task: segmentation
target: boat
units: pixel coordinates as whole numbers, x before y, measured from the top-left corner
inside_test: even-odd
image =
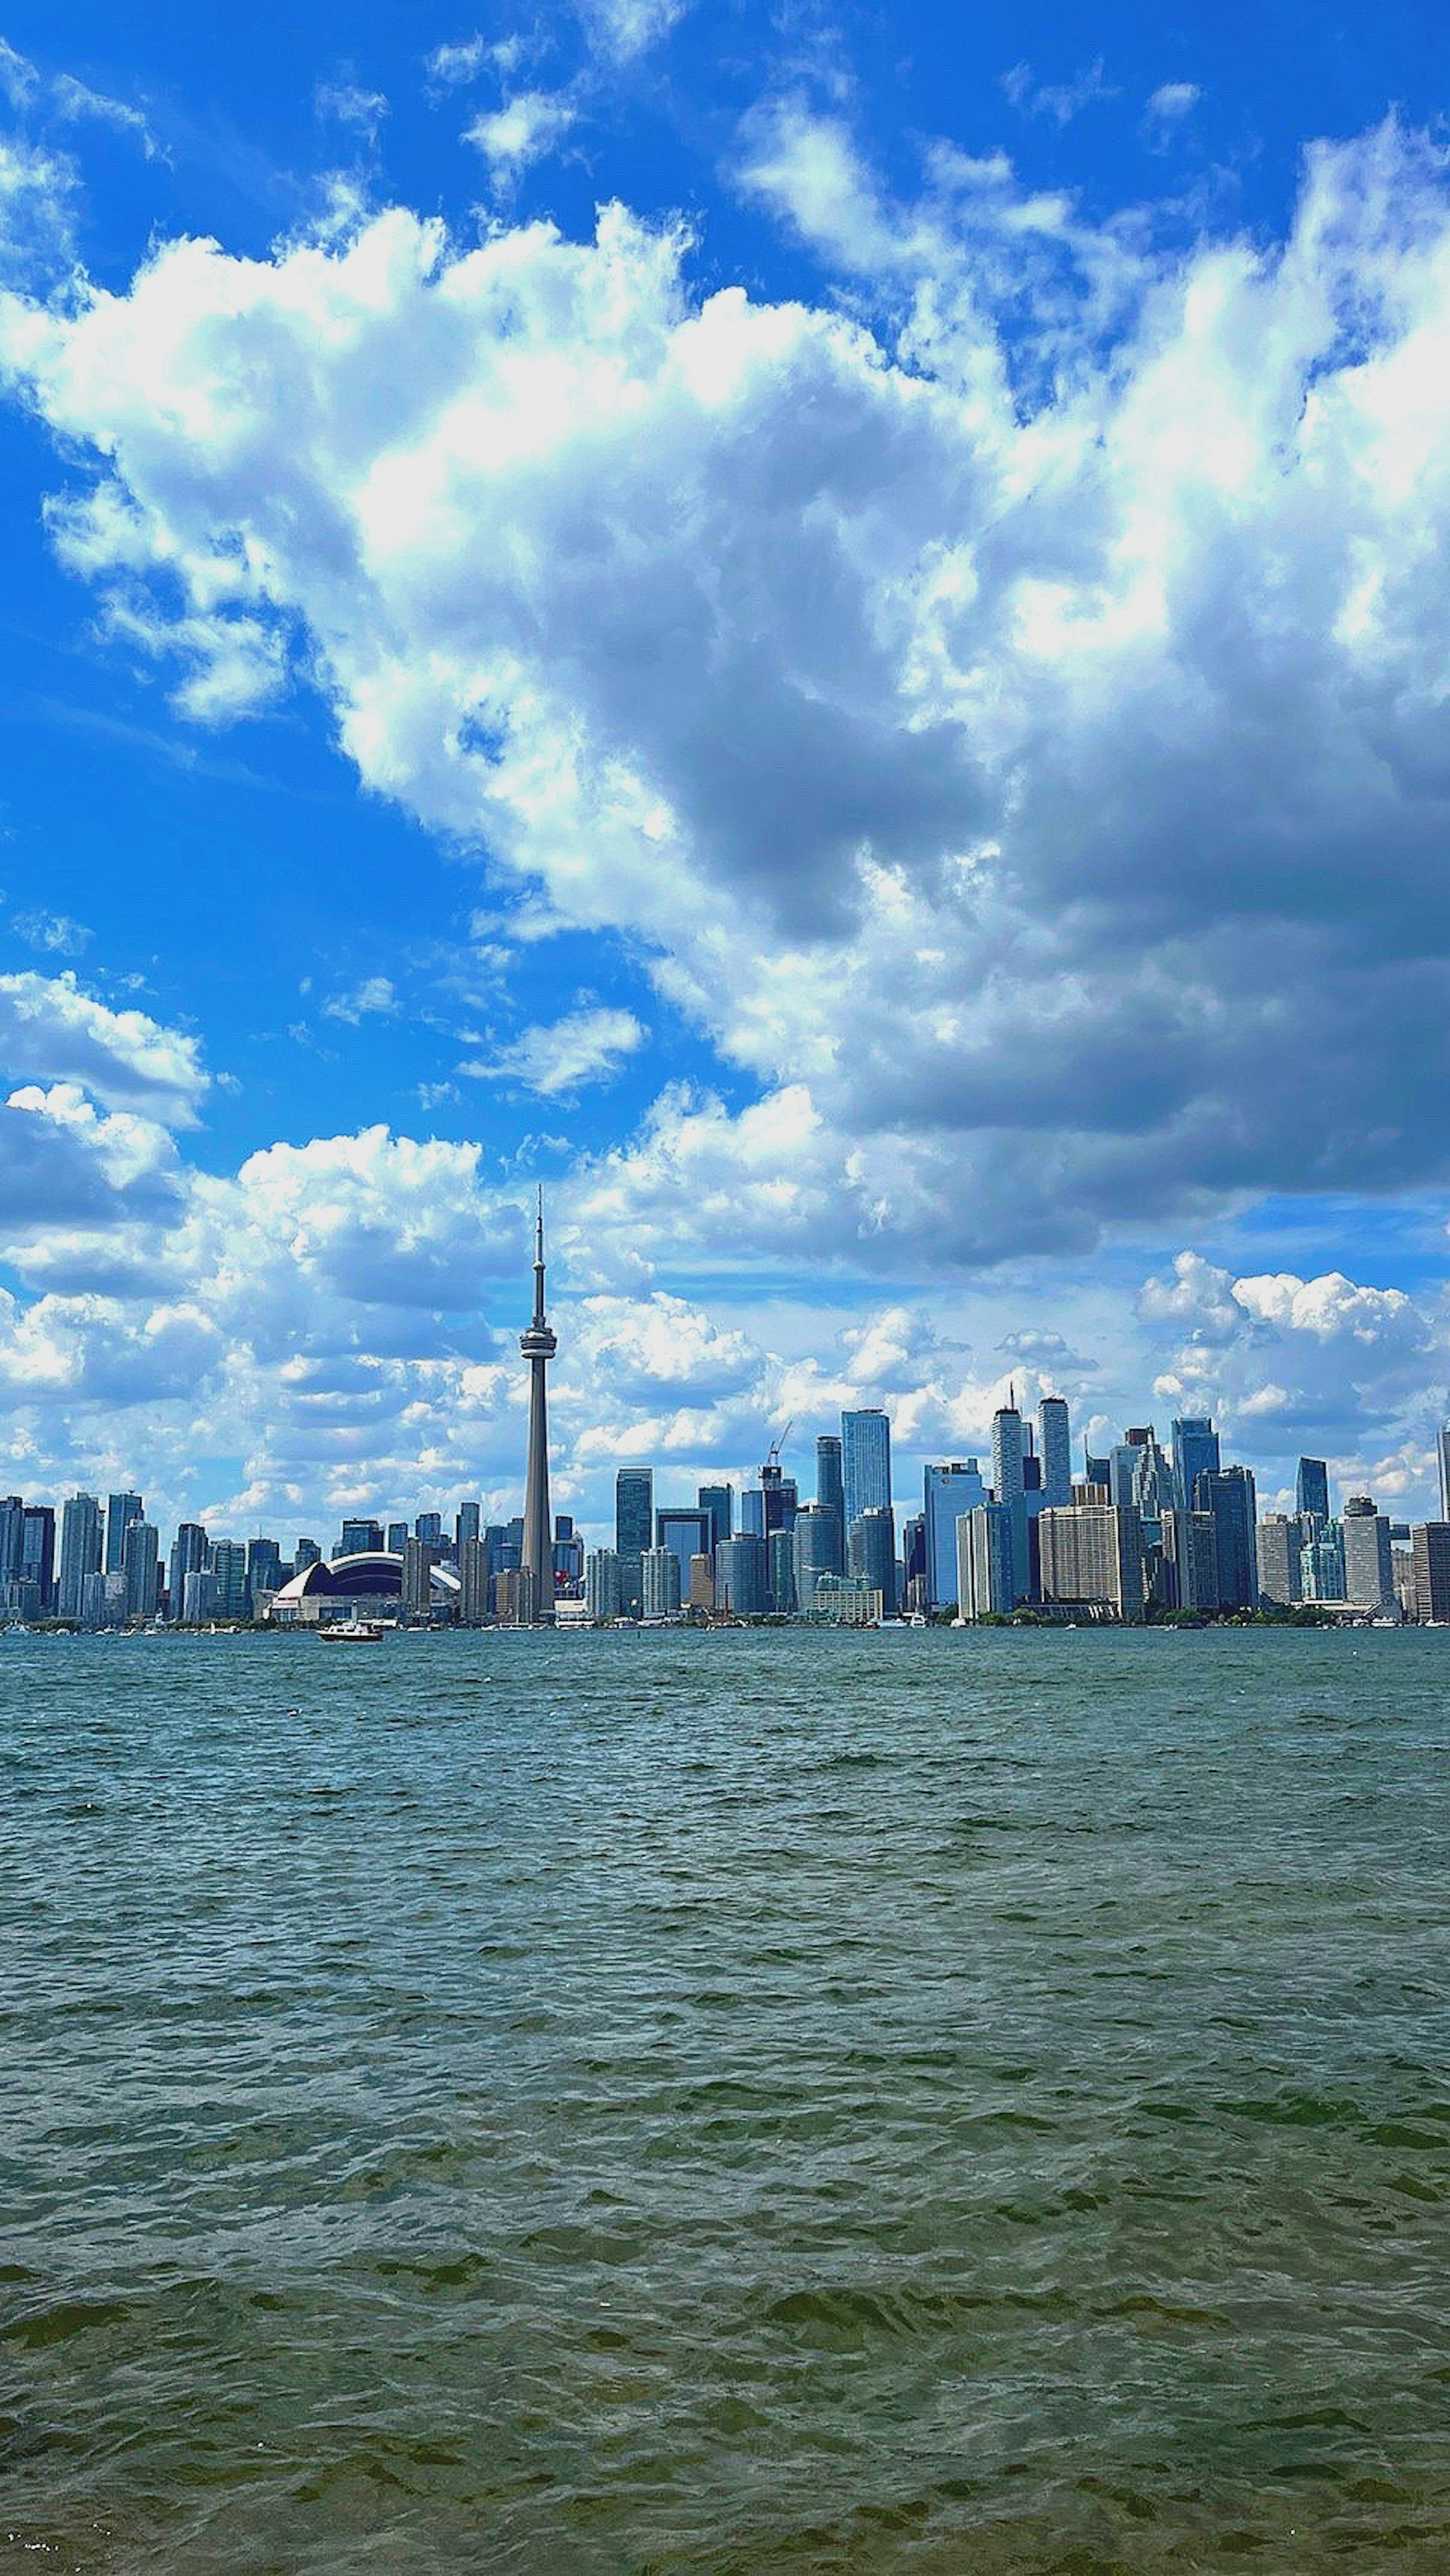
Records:
[[[384,1624],[380,1621],[351,1619],[319,1625],[317,1633],[320,1642],[355,1643],[380,1643],[385,1634]]]

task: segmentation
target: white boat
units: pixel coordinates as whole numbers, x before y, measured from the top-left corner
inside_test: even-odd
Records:
[[[317,1633],[320,1642],[355,1643],[377,1643],[383,1640],[385,1629],[381,1621],[351,1619],[319,1625]]]

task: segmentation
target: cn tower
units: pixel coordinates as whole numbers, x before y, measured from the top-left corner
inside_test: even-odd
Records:
[[[534,1267],[534,1310],[531,1324],[521,1336],[521,1350],[531,1369],[529,1433],[521,1569],[523,1575],[521,1613],[526,1624],[554,1623],[553,1537],[549,1495],[546,1366],[557,1350],[557,1338],[546,1321],[544,1285],[545,1273],[542,1192],[539,1188]]]

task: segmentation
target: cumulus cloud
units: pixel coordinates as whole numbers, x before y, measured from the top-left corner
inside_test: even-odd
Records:
[[[493,112],[482,114],[466,129],[464,139],[483,155],[488,165],[491,184],[497,191],[512,187],[527,167],[554,149],[575,122],[577,109],[568,95],[535,90],[518,93]]]
[[[114,1011],[83,991],[72,972],[53,978],[27,972],[0,976],[0,1069],[11,1077],[32,1076],[80,1084],[98,1100],[117,1107],[138,1107],[172,1126],[193,1124],[209,1083],[196,1039],[163,1026],[138,1010]]]
[[[1179,124],[1196,106],[1202,94],[1198,85],[1185,81],[1175,81],[1161,84],[1147,100],[1146,114],[1150,121],[1162,125]]]
[[[1309,154],[1293,228],[1277,245],[1227,237],[1156,250],[1144,225],[1091,225],[1067,197],[1022,191],[1004,159],[933,152],[919,198],[891,199],[844,133],[796,107],[753,135],[750,181],[848,282],[854,309],[691,292],[688,241],[611,207],[585,243],[535,223],[456,251],[439,228],[395,209],[347,235],[247,261],[194,241],[161,246],[129,286],[58,311],[12,295],[0,310],[0,348],[14,384],[94,474],[53,517],[68,563],[105,592],[119,631],[179,657],[195,711],[217,717],[304,672],[324,689],[365,784],[488,858],[540,918],[645,942],[660,987],[757,1091],[744,1106],[670,1092],[637,1139],[584,1174],[583,1195],[620,1240],[651,1220],[686,1245],[946,1264],[1084,1247],[1123,1224],[1193,1225],[1262,1191],[1413,1189],[1445,1178],[1450,1099],[1443,711],[1450,444],[1438,382],[1450,307],[1450,195],[1441,158],[1394,127]]]
[[[567,1097],[588,1084],[613,1077],[626,1057],[645,1045],[648,1032],[629,1010],[598,1007],[579,1010],[553,1023],[531,1026],[489,1058],[465,1060],[458,1070],[477,1079],[508,1081],[546,1097]]]

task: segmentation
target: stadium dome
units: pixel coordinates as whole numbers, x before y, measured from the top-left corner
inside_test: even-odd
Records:
[[[322,1559],[291,1577],[273,1596],[273,1610],[298,1615],[314,1614],[324,1604],[370,1600],[402,1601],[404,1558],[397,1552],[379,1551],[345,1555],[331,1560]],[[433,1599],[449,1603],[457,1599],[461,1581],[454,1568],[436,1564],[430,1572]]]

